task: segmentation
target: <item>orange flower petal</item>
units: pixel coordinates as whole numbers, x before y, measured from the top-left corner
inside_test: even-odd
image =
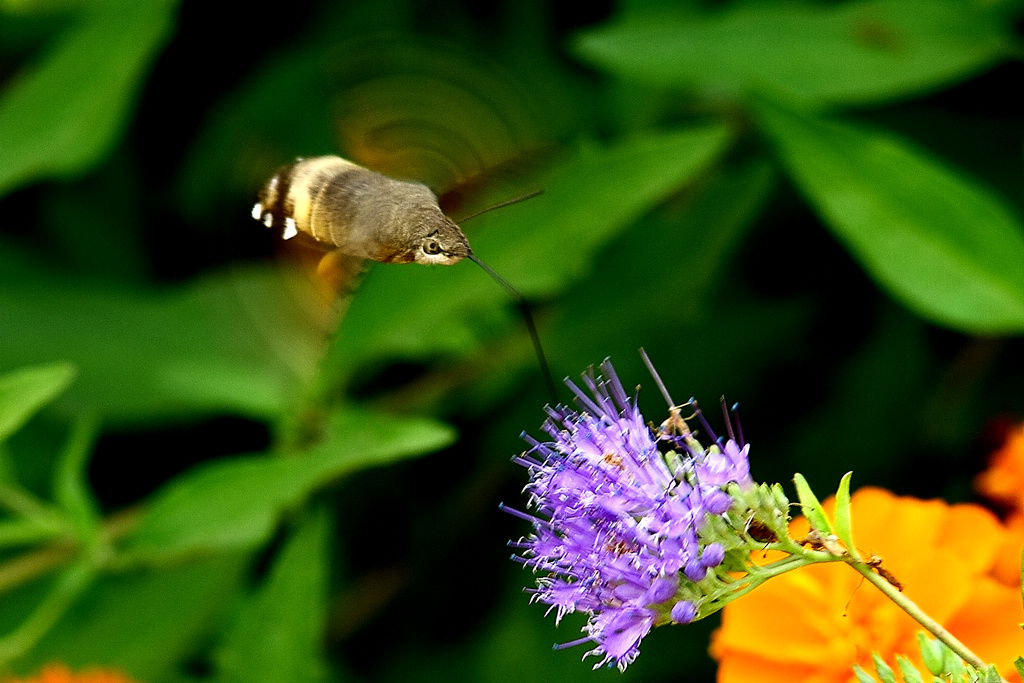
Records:
[[[751,658],[733,658],[723,661],[719,666],[717,679],[719,683],[827,683],[841,679],[842,672],[830,670],[825,662],[821,665],[805,666],[781,664],[773,660],[750,657]]]

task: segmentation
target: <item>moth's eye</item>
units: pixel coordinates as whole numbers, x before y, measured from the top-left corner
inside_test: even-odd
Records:
[[[422,247],[423,252],[428,255],[436,255],[441,253],[442,251],[440,244],[434,239],[430,239],[425,241]]]

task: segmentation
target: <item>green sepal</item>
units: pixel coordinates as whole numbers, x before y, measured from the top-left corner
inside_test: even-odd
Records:
[[[905,683],[924,683],[922,676],[908,659],[902,655],[897,655],[896,660]]]
[[[851,556],[859,559],[859,555],[855,549],[852,532],[850,485],[852,471],[846,473],[842,478],[836,493],[836,503],[833,518],[836,534],[845,544]]]
[[[1024,680],[1024,657],[1018,656],[1014,661],[1014,665],[1017,672]]]
[[[874,653],[872,655],[872,659],[880,680],[884,683],[897,683],[893,670],[878,654]]]
[[[813,529],[823,534],[829,535],[833,533],[832,528],[825,514],[821,504],[809,486],[805,478],[797,472],[794,476],[794,481],[803,514],[809,521]]]
[[[944,659],[941,673],[952,677],[952,680],[957,680],[958,677],[962,678],[966,673],[967,667],[962,659],[951,649],[946,645],[937,640],[935,640],[941,647],[942,654]]]
[[[945,653],[946,649],[940,641],[930,638],[923,632],[917,632],[917,639],[923,662],[929,671],[934,675],[939,676],[945,671],[948,663]]]
[[[782,485],[777,483],[771,486],[771,491],[774,499],[774,503],[777,508],[781,510],[789,510],[789,499],[785,494]]]
[[[984,671],[981,680],[985,683],[1005,683],[1004,679],[999,674],[995,666],[990,664]]]
[[[876,683],[875,679],[872,677],[859,666],[855,664],[853,667],[853,671],[859,683]]]

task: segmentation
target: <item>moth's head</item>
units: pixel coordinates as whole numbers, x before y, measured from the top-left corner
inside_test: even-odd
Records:
[[[453,222],[438,211],[435,216],[431,216],[422,222],[420,228],[417,232],[418,241],[415,245],[411,255],[413,262],[426,265],[452,265],[470,255],[471,251],[468,241],[461,229]]]

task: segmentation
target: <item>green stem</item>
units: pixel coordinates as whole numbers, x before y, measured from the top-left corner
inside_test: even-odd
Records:
[[[66,543],[56,543],[46,547],[40,548],[6,560],[0,564],[0,595],[53,570],[64,564],[80,550],[77,545]],[[109,516],[104,522],[102,527],[103,541],[105,545],[113,544],[116,540],[125,536],[135,528],[141,516],[141,511],[135,507]],[[110,557],[101,562],[105,567],[114,567],[118,564]]]
[[[58,576],[51,590],[38,605],[35,610],[16,630],[0,639],[0,667],[27,652],[44,636],[88,586],[95,575],[94,567],[84,564],[77,564],[69,567]]]
[[[29,520],[41,528],[50,529],[56,533],[63,533],[68,530],[59,514],[46,504],[22,488],[8,484],[0,484],[0,506],[4,507],[17,515]]]
[[[751,567],[748,573],[753,576],[755,576],[760,580],[765,580],[807,565],[815,563],[815,560],[807,557],[802,555],[792,555],[767,565]]]
[[[72,546],[51,546],[26,553],[8,560],[0,564],[0,595],[1,595],[42,575],[49,572],[67,561],[74,553],[76,549]]]
[[[848,560],[848,564],[862,575],[891,600],[967,663],[981,671],[988,669],[988,664],[979,657],[945,628],[929,616],[916,604],[881,576],[874,572],[870,566],[863,562]]]
[[[0,548],[35,544],[52,539],[61,535],[49,526],[41,526],[36,522],[28,520],[21,520],[10,522],[0,522]]]
[[[718,611],[727,604],[747,594],[769,579],[805,566],[816,563],[838,561],[838,557],[822,552],[804,550],[798,555],[792,555],[764,566],[753,565],[748,568],[746,577],[729,586],[728,590],[713,600],[714,606],[714,611]],[[726,577],[719,577],[727,584]],[[744,583],[737,587],[736,583]]]

